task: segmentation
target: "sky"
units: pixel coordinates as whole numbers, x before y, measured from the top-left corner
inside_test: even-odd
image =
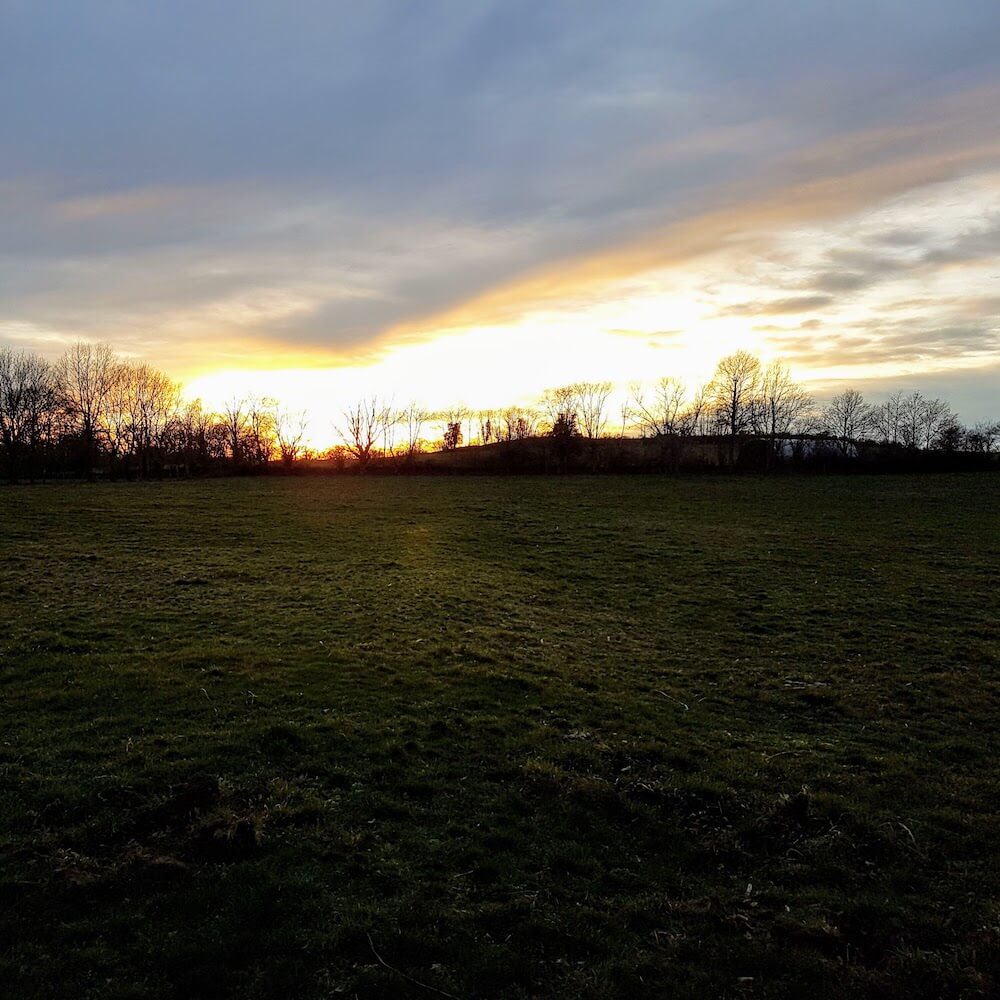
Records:
[[[0,0],[0,343],[56,356],[77,339],[110,342],[124,355],[157,364],[212,406],[244,394],[268,395],[309,408],[316,440],[347,403],[370,391],[436,408],[455,401],[479,408],[528,401],[545,388],[580,379],[611,379],[618,388],[669,374],[697,385],[723,354],[740,347],[784,362],[821,400],[850,385],[876,398],[898,388],[943,395],[967,422],[1000,415],[1000,6],[996,0],[838,0],[628,0],[369,0],[364,3],[183,0]]]

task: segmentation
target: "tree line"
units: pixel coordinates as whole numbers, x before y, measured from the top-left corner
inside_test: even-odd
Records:
[[[494,446],[543,439],[563,459],[585,442],[641,440],[657,442],[669,468],[680,466],[687,442],[713,440],[724,460],[734,463],[738,449],[752,440],[772,459],[794,448],[826,446],[848,457],[867,444],[913,451],[995,453],[1000,447],[1000,421],[964,427],[946,402],[917,393],[895,393],[880,403],[867,402],[859,391],[849,388],[821,407],[779,360],[766,365],[745,350],[722,357],[711,380],[690,391],[677,377],[633,384],[612,410],[615,389],[610,381],[579,382],[545,391],[535,405],[473,410],[461,404],[433,412],[414,402],[400,406],[374,395],[346,404],[332,431],[342,442],[320,456],[306,446],[307,414],[265,398],[235,398],[218,412],[207,412],[199,401],[185,401],[179,384],[150,365],[122,358],[107,344],[76,343],[53,363],[32,352],[0,346],[0,457],[8,479],[61,476],[133,478],[202,474],[218,470],[257,472],[277,465],[292,470],[305,460],[327,459],[337,468],[364,469],[374,462],[406,462],[430,451],[454,451],[464,445]]]
[[[199,401],[184,401],[179,384],[152,366],[118,357],[108,344],[77,343],[52,364],[35,353],[0,347],[0,451],[8,478],[77,475],[92,479],[98,474],[127,478],[146,478],[171,473],[196,474],[225,465],[248,470],[263,468],[278,454],[291,463],[298,457],[305,430],[304,414],[293,415],[269,401],[236,400],[219,413],[206,412]]]

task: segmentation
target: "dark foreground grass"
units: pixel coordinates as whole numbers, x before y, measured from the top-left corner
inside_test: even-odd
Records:
[[[998,987],[998,728],[1000,697],[1000,476],[863,479],[658,479],[268,480],[27,488],[0,490],[0,889],[0,991],[12,997],[418,997],[440,991],[460,997],[973,997]]]

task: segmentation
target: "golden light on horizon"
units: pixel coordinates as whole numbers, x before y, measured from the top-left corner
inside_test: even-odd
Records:
[[[529,315],[515,324],[445,332],[433,339],[387,347],[375,361],[323,367],[229,368],[199,375],[185,382],[185,396],[200,399],[208,409],[219,409],[236,397],[266,397],[309,414],[309,445],[322,448],[335,442],[343,409],[360,398],[374,395],[400,406],[413,401],[434,412],[460,403],[474,410],[533,404],[545,390],[577,381],[611,381],[622,399],[631,383],[670,375],[693,387],[709,379],[719,357],[752,341],[759,351],[763,345],[745,320],[708,317],[706,307],[692,299],[646,291],[623,299],[614,298],[586,309],[552,310]],[[656,326],[665,314],[686,325],[684,329],[661,329]]]
[[[1000,206],[1000,175],[988,172],[971,178],[937,182],[882,200],[838,219],[764,226],[760,209],[746,208],[759,231],[749,240],[726,241],[725,218],[711,219],[720,243],[706,248],[685,224],[679,240],[694,240],[687,256],[676,245],[666,248],[658,265],[653,247],[572,261],[455,306],[436,317],[391,328],[353,349],[289,344],[258,337],[245,347],[232,339],[217,370],[199,371],[184,381],[185,395],[217,410],[235,397],[266,397],[309,414],[309,444],[320,449],[334,442],[343,408],[373,394],[400,407],[413,401],[432,411],[460,404],[475,410],[533,404],[544,390],[577,381],[612,381],[617,407],[632,383],[673,376],[692,389],[709,380],[719,358],[738,349],[787,363],[796,379],[816,387],[937,372],[972,370],[996,363],[997,351],[988,341],[953,355],[946,336],[929,328],[930,347],[898,346],[898,330],[919,328],[933,305],[973,315],[996,267],[990,258],[965,260],[956,248],[965,234],[976,233]],[[879,245],[885,233],[919,233],[919,245]],[[936,254],[941,258],[931,270],[923,262]],[[859,236],[876,250],[857,248]],[[638,258],[632,272],[621,261]],[[836,293],[838,285],[852,290],[847,296]],[[238,355],[245,363],[227,363]]]

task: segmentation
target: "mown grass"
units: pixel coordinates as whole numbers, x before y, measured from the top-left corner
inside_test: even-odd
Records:
[[[17,488],[0,491],[0,884],[0,982],[12,997],[417,997],[439,990],[460,997],[959,997],[991,994],[1000,964],[997,749],[1000,706],[1000,476],[908,478],[258,480]]]

